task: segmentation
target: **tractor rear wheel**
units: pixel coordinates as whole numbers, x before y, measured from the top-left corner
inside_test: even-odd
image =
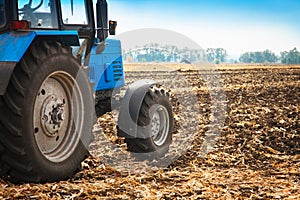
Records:
[[[90,83],[85,71],[73,56],[70,48],[64,47],[59,43],[55,42],[37,42],[31,46],[14,71],[5,95],[0,98],[0,174],[5,178],[13,181],[24,182],[38,182],[55,181],[69,178],[80,169],[81,163],[88,155],[87,148],[92,139],[93,112],[94,108]]]

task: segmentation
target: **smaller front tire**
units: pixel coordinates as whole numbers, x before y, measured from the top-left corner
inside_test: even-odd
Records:
[[[136,157],[143,160],[147,159],[151,160],[157,158],[163,157],[168,151],[170,145],[172,141],[173,121],[173,116],[172,107],[168,93],[164,89],[160,88],[154,86],[149,89],[144,98],[139,112],[137,125],[141,127],[148,128],[150,133],[150,137],[146,138],[126,138],[125,141],[127,144],[127,149]]]

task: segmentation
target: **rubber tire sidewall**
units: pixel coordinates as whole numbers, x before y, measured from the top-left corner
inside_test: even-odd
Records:
[[[91,134],[92,120],[93,116],[90,107],[94,108],[89,103],[93,102],[92,97],[91,89],[89,86],[89,81],[84,71],[76,60],[71,55],[64,54],[60,55],[54,55],[46,59],[37,67],[31,80],[30,89],[28,87],[25,99],[27,105],[24,109],[24,118],[22,126],[23,127],[24,139],[26,139],[25,147],[32,160],[31,161],[33,169],[33,172],[37,173],[36,176],[40,176],[42,181],[53,181],[68,178],[68,176],[72,176],[78,168],[81,161],[87,156],[87,148],[90,141]],[[76,81],[81,90],[84,103],[83,127],[80,140],[71,156],[62,162],[52,162],[45,157],[41,152],[36,142],[34,134],[33,119],[34,107],[35,99],[44,80],[51,74],[58,71],[68,72]]]
[[[163,145],[159,146],[155,144],[153,138],[151,137],[146,139],[149,146],[149,152],[152,152],[159,151],[156,153],[161,154],[165,154],[168,149],[172,141],[172,134],[173,120],[172,111],[172,107],[167,97],[165,96],[160,96],[154,101],[152,106],[156,105],[160,105],[166,108],[168,112],[169,122],[169,128],[167,137]],[[149,116],[150,118],[151,120],[153,116]]]
[[[151,160],[162,157],[168,152],[169,148],[170,145],[172,141],[173,121],[173,117],[172,106],[168,96],[165,94],[161,94],[157,96],[152,99],[149,95],[151,93],[147,93],[140,109],[140,112],[146,111],[148,114],[144,113],[143,116],[147,116],[150,118],[146,119],[139,116],[138,120],[138,124],[140,124],[144,126],[148,126],[150,129],[150,125],[152,116],[149,115],[149,109],[154,105],[161,105],[165,107],[167,109],[169,118],[169,131],[166,139],[163,145],[159,146],[157,146],[154,142],[152,137],[146,138],[145,139],[141,138],[125,138],[125,140],[129,147],[129,149],[128,149],[134,157],[140,160]],[[150,103],[149,104],[145,103],[145,98],[149,98],[150,99]]]

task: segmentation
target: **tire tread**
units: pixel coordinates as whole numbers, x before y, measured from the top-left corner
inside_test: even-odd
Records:
[[[139,157],[143,159],[153,159],[157,157],[162,157],[167,151],[169,147],[169,142],[171,142],[171,135],[170,136],[169,141],[160,149],[156,147],[154,147],[151,138],[125,138],[125,142],[127,143],[127,150],[135,154],[136,157]],[[138,122],[136,123],[140,126],[148,126],[151,121],[150,117],[149,112],[150,107],[156,103],[160,99],[164,99],[165,102],[169,101],[170,99],[169,95],[164,89],[157,86],[152,86],[154,87],[149,88],[149,90],[146,94],[142,103],[139,113]],[[173,120],[171,118],[171,124],[173,124]],[[139,153],[142,153],[142,155],[139,155]],[[150,155],[146,155],[144,153],[146,153]]]
[[[15,68],[5,95],[0,97],[0,128],[1,132],[0,137],[0,174],[2,178],[15,182],[38,182],[55,181],[55,179],[42,178],[37,172],[40,169],[35,169],[32,164],[32,157],[28,156],[27,150],[27,144],[24,138],[23,129],[20,122],[23,117],[23,111],[22,106],[26,106],[25,101],[25,95],[27,90],[30,86],[30,82],[39,65],[43,62],[47,62],[47,59],[57,55],[66,54],[75,58],[72,54],[70,48],[63,47],[59,42],[43,42],[36,40],[29,48],[29,49]],[[67,174],[63,177],[71,177],[73,173],[71,174]],[[88,155],[88,151],[86,151],[85,157]],[[77,170],[80,167],[76,167]]]

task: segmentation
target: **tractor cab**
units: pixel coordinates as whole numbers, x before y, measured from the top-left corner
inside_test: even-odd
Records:
[[[116,22],[112,21],[108,23],[107,12],[107,4],[106,0],[98,0],[94,6],[92,0],[0,0],[0,32],[6,32],[14,30],[58,30],[62,31],[71,30],[76,30],[80,38],[86,38],[93,40],[96,32],[100,41],[104,41],[108,36],[108,31],[112,35],[114,35],[116,26]],[[96,8],[96,12],[94,14],[94,8]]]
[[[76,25],[80,26],[81,28],[88,27],[94,21],[91,19],[89,19],[87,8],[84,1],[80,1],[76,0],[75,1],[65,0],[57,1],[60,4],[56,4],[56,1],[51,0],[30,0],[32,1],[24,0],[18,0],[18,21],[25,20],[30,22],[30,28],[49,29],[59,29],[59,22],[63,28],[63,26]]]

